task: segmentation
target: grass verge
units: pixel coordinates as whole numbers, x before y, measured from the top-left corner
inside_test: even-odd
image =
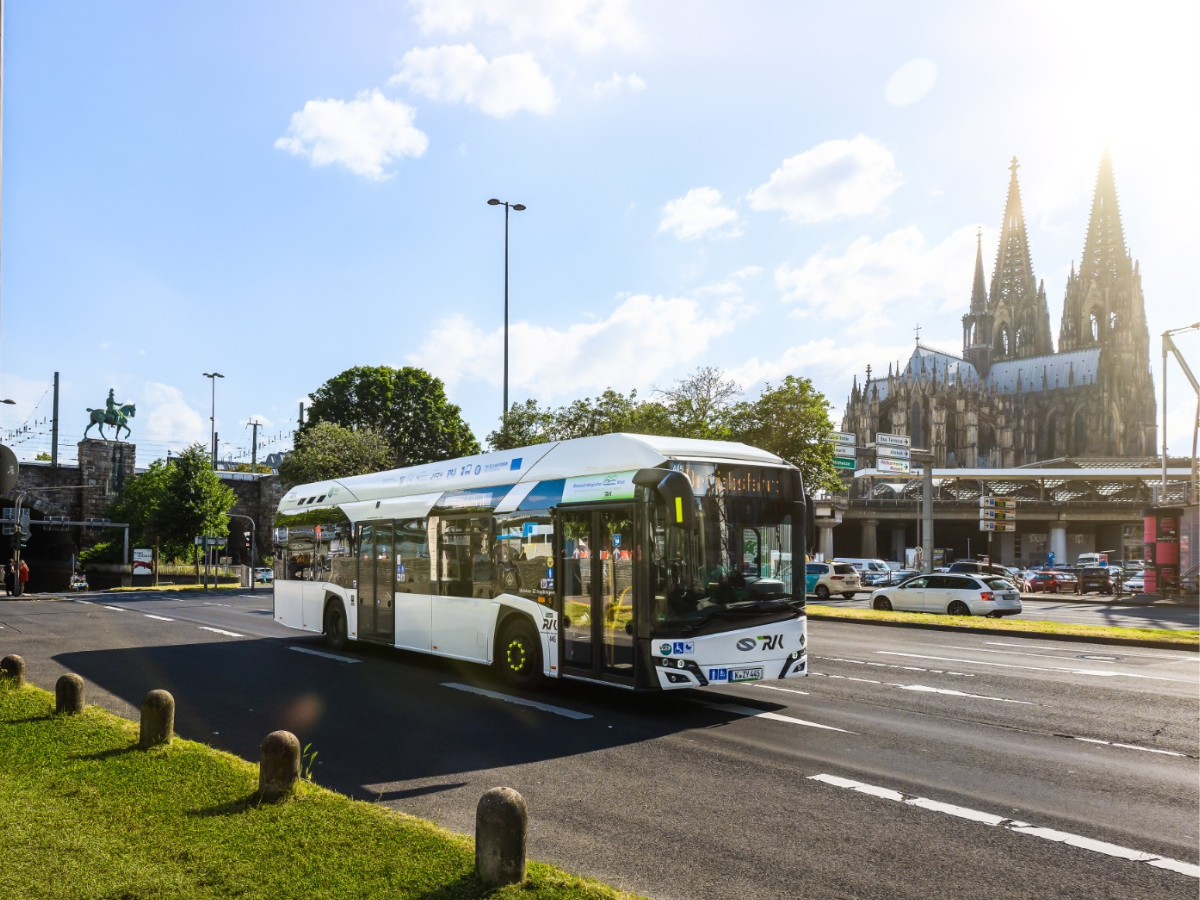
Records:
[[[143,585],[126,587],[122,586],[106,589],[107,593],[124,592],[170,591],[203,591],[226,590],[251,590],[247,587],[243,587],[235,581],[207,587],[202,584],[164,584],[156,586],[152,585]],[[270,590],[269,586],[259,584],[256,590]]]
[[[93,706],[78,715],[54,715],[54,695],[32,685],[19,688],[0,680],[0,843],[5,864],[0,868],[0,896],[19,898],[124,898],[128,900],[215,898],[420,898],[424,900],[551,898],[558,900],[630,900],[633,896],[531,861],[527,883],[489,890],[475,878],[473,841],[423,821],[301,781],[293,796],[278,805],[256,803],[257,766],[204,745],[176,738],[170,747],[138,750],[138,725]]]
[[[818,617],[912,624],[945,625],[1035,635],[1068,635],[1081,638],[1091,638],[1100,642],[1125,641],[1154,641],[1194,648],[1200,645],[1200,632],[1193,630],[1175,630],[1074,624],[1039,620],[995,619],[967,616],[889,611],[880,611],[869,609],[832,607],[809,603],[807,609],[810,615]]]

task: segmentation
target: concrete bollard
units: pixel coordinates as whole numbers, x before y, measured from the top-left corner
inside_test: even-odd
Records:
[[[83,711],[85,703],[84,696],[84,680],[76,674],[68,673],[60,677],[56,683],[56,713],[78,713]]]
[[[274,731],[266,737],[261,744],[260,753],[259,794],[265,802],[276,802],[291,792],[300,775],[301,751],[300,743],[295,735],[287,731]]]
[[[475,861],[476,875],[487,884],[495,886],[524,882],[526,875],[526,855],[528,824],[528,811],[523,797],[511,788],[498,787],[487,791],[481,798],[477,807]]]
[[[25,663],[22,657],[18,655],[9,655],[0,660],[0,676],[14,681],[16,687],[22,687],[25,683]]]
[[[140,745],[143,749],[164,744],[170,744],[173,736],[173,726],[175,703],[173,697],[167,690],[153,690],[146,694],[141,704]]]

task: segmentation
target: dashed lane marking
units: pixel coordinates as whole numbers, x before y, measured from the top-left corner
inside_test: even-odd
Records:
[[[198,626],[200,629],[225,636],[234,637],[243,637],[246,635],[208,626]]]
[[[851,731],[780,714],[732,704],[720,704],[708,702],[700,702],[703,706],[720,711],[742,716],[760,718],[824,730],[828,730],[848,734],[858,734]]]
[[[894,683],[825,673],[815,673],[810,673],[810,677],[820,677],[889,686],[908,691],[939,694],[949,696],[1026,705],[1037,705],[1031,702],[983,695],[978,695],[951,689],[937,688],[923,685]]]
[[[338,655],[326,652],[308,648],[296,646],[292,646],[287,649],[294,651],[315,656],[353,664],[360,663],[361,659]]]
[[[1033,671],[1053,671],[1079,675],[1099,677],[1121,677],[1192,684],[1193,680],[1172,678],[1125,672],[1070,668],[1053,666],[1042,667],[1000,663],[983,660],[976,660],[940,657],[890,651],[875,651],[883,655],[985,666]]]
[[[912,671],[972,678],[977,676],[971,673],[964,673],[939,669],[933,669],[915,666],[908,666],[848,658],[813,656],[813,660],[847,663],[882,668],[891,668]]]
[[[591,719],[592,715],[573,710],[551,705],[458,683],[443,683],[441,686],[486,697],[492,699],[534,709],[577,720]]]
[[[1017,834],[1034,836],[1123,860],[1146,863],[1153,866],[1195,878],[1200,878],[1200,866],[1185,862],[1073,834],[1010,819],[985,812],[945,803],[827,774],[817,774],[808,779],[833,786],[953,816],[993,827],[1000,827]]]
[[[172,622],[176,620],[169,618],[152,614],[144,614],[145,617],[156,620],[161,621],[168,622]]]
[[[1077,741],[1095,744],[1111,746],[1123,749],[1135,750],[1170,756],[1185,758],[1189,758],[1188,754],[1146,747],[1124,743],[1105,741],[1105,740],[1075,736],[1063,735]]]
[[[103,605],[103,608],[116,611],[125,611],[125,609],[121,607],[109,605]]]
[[[803,695],[809,695],[809,692],[791,688],[778,687],[778,686],[759,683],[753,683],[753,686],[762,689],[769,689],[778,691],[798,694]]]
[[[1137,653],[1129,652],[1123,647],[1120,654],[1125,657],[1134,657],[1168,661],[1196,663],[1200,660],[1196,657],[1183,657],[1167,656],[1159,654]],[[1012,647],[1026,649],[1055,650],[1061,650],[1061,647],[1032,646],[1028,645],[994,641],[984,642],[992,646]]]

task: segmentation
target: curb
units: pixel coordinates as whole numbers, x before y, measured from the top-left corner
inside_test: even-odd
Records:
[[[1073,643],[1084,643],[1171,650],[1194,653],[1200,652],[1200,645],[1182,644],[1158,640],[1114,637],[1096,637],[1080,635],[1027,632],[996,628],[961,626],[919,622],[892,622],[809,613],[807,617],[811,620],[835,621],[856,624],[987,635],[1044,639]]]

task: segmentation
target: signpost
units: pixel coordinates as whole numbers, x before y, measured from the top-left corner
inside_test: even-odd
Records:
[[[876,467],[878,471],[890,474],[911,475],[911,438],[907,435],[884,433],[876,433]]]
[[[988,559],[992,559],[992,534],[997,532],[1006,533],[1016,532],[1017,508],[1017,500],[1012,498],[980,497],[980,531],[988,533]]]
[[[833,463],[838,470],[855,470],[857,466],[856,458],[857,454],[856,435],[851,432],[834,432],[826,439],[835,444]]]

